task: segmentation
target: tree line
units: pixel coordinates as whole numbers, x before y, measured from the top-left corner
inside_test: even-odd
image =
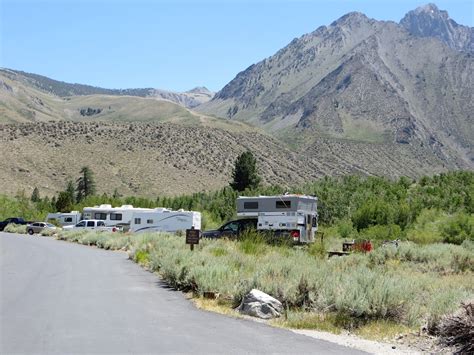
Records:
[[[337,235],[346,238],[362,237],[392,239],[402,238],[412,234],[413,239],[422,240],[451,240],[474,239],[474,173],[470,171],[449,172],[429,177],[425,176],[415,180],[403,177],[397,180],[391,180],[381,177],[365,177],[348,175],[343,177],[327,177],[289,189],[278,186],[261,186],[255,159],[251,153],[245,152],[237,158],[232,175],[232,180],[228,186],[216,191],[177,196],[159,196],[152,198],[130,196],[122,197],[116,190],[112,195],[96,193],[93,173],[89,168],[83,168],[75,182],[69,180],[65,190],[51,200],[47,198],[41,199],[37,191],[32,194],[31,201],[24,201],[26,197],[17,197],[16,202],[22,201],[20,210],[28,214],[37,209],[36,216],[44,218],[46,212],[81,210],[86,206],[109,204],[116,206],[127,204],[145,208],[162,207],[201,211],[204,226],[214,226],[235,217],[235,201],[238,196],[265,195],[282,194],[286,192],[318,196],[319,223]]]

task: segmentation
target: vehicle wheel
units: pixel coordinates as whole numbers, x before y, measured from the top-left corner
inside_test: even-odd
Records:
[[[28,232],[29,235],[33,235],[34,233],[35,232],[31,229],[29,229]]]

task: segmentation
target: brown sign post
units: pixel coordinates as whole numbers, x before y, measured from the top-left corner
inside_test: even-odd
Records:
[[[193,229],[186,229],[186,244],[189,244],[191,250],[194,250],[194,246],[195,244],[199,244],[200,232],[200,230],[198,229],[194,229],[194,227],[191,228]]]

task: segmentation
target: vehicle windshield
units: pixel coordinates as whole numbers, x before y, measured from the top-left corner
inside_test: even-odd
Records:
[[[50,228],[55,227],[53,224],[47,223],[46,222],[45,226]]]
[[[237,231],[238,229],[238,223],[236,222],[231,222],[223,226],[222,230],[225,231]]]

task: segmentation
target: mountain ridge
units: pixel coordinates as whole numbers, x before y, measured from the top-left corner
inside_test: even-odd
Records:
[[[241,72],[209,101],[196,109],[201,112],[257,125],[283,138],[291,131],[310,137],[310,146],[321,136],[336,138],[365,139],[428,147],[429,152],[447,162],[452,160],[472,169],[474,165],[474,153],[472,149],[474,131],[471,122],[474,109],[474,62],[472,56],[464,51],[454,50],[438,38],[412,35],[403,26],[391,21],[377,21],[357,12],[351,12],[326,26],[321,26],[314,31],[295,39],[272,56],[250,66]]]
[[[6,68],[0,68],[0,72],[7,75],[13,75],[18,76],[18,80],[28,81],[28,83],[41,90],[55,95],[59,97],[80,96],[94,95],[94,94],[118,96],[129,96],[146,97],[167,100],[181,105],[187,108],[193,108],[211,99],[214,94],[203,86],[194,88],[184,92],[178,92],[152,88],[109,89],[90,85],[75,83],[70,83],[53,79],[42,75]]]
[[[474,53],[474,28],[458,24],[457,22],[450,18],[448,12],[441,10],[432,2],[409,12],[398,22],[413,35],[423,37],[433,37],[439,39],[453,49]]]

